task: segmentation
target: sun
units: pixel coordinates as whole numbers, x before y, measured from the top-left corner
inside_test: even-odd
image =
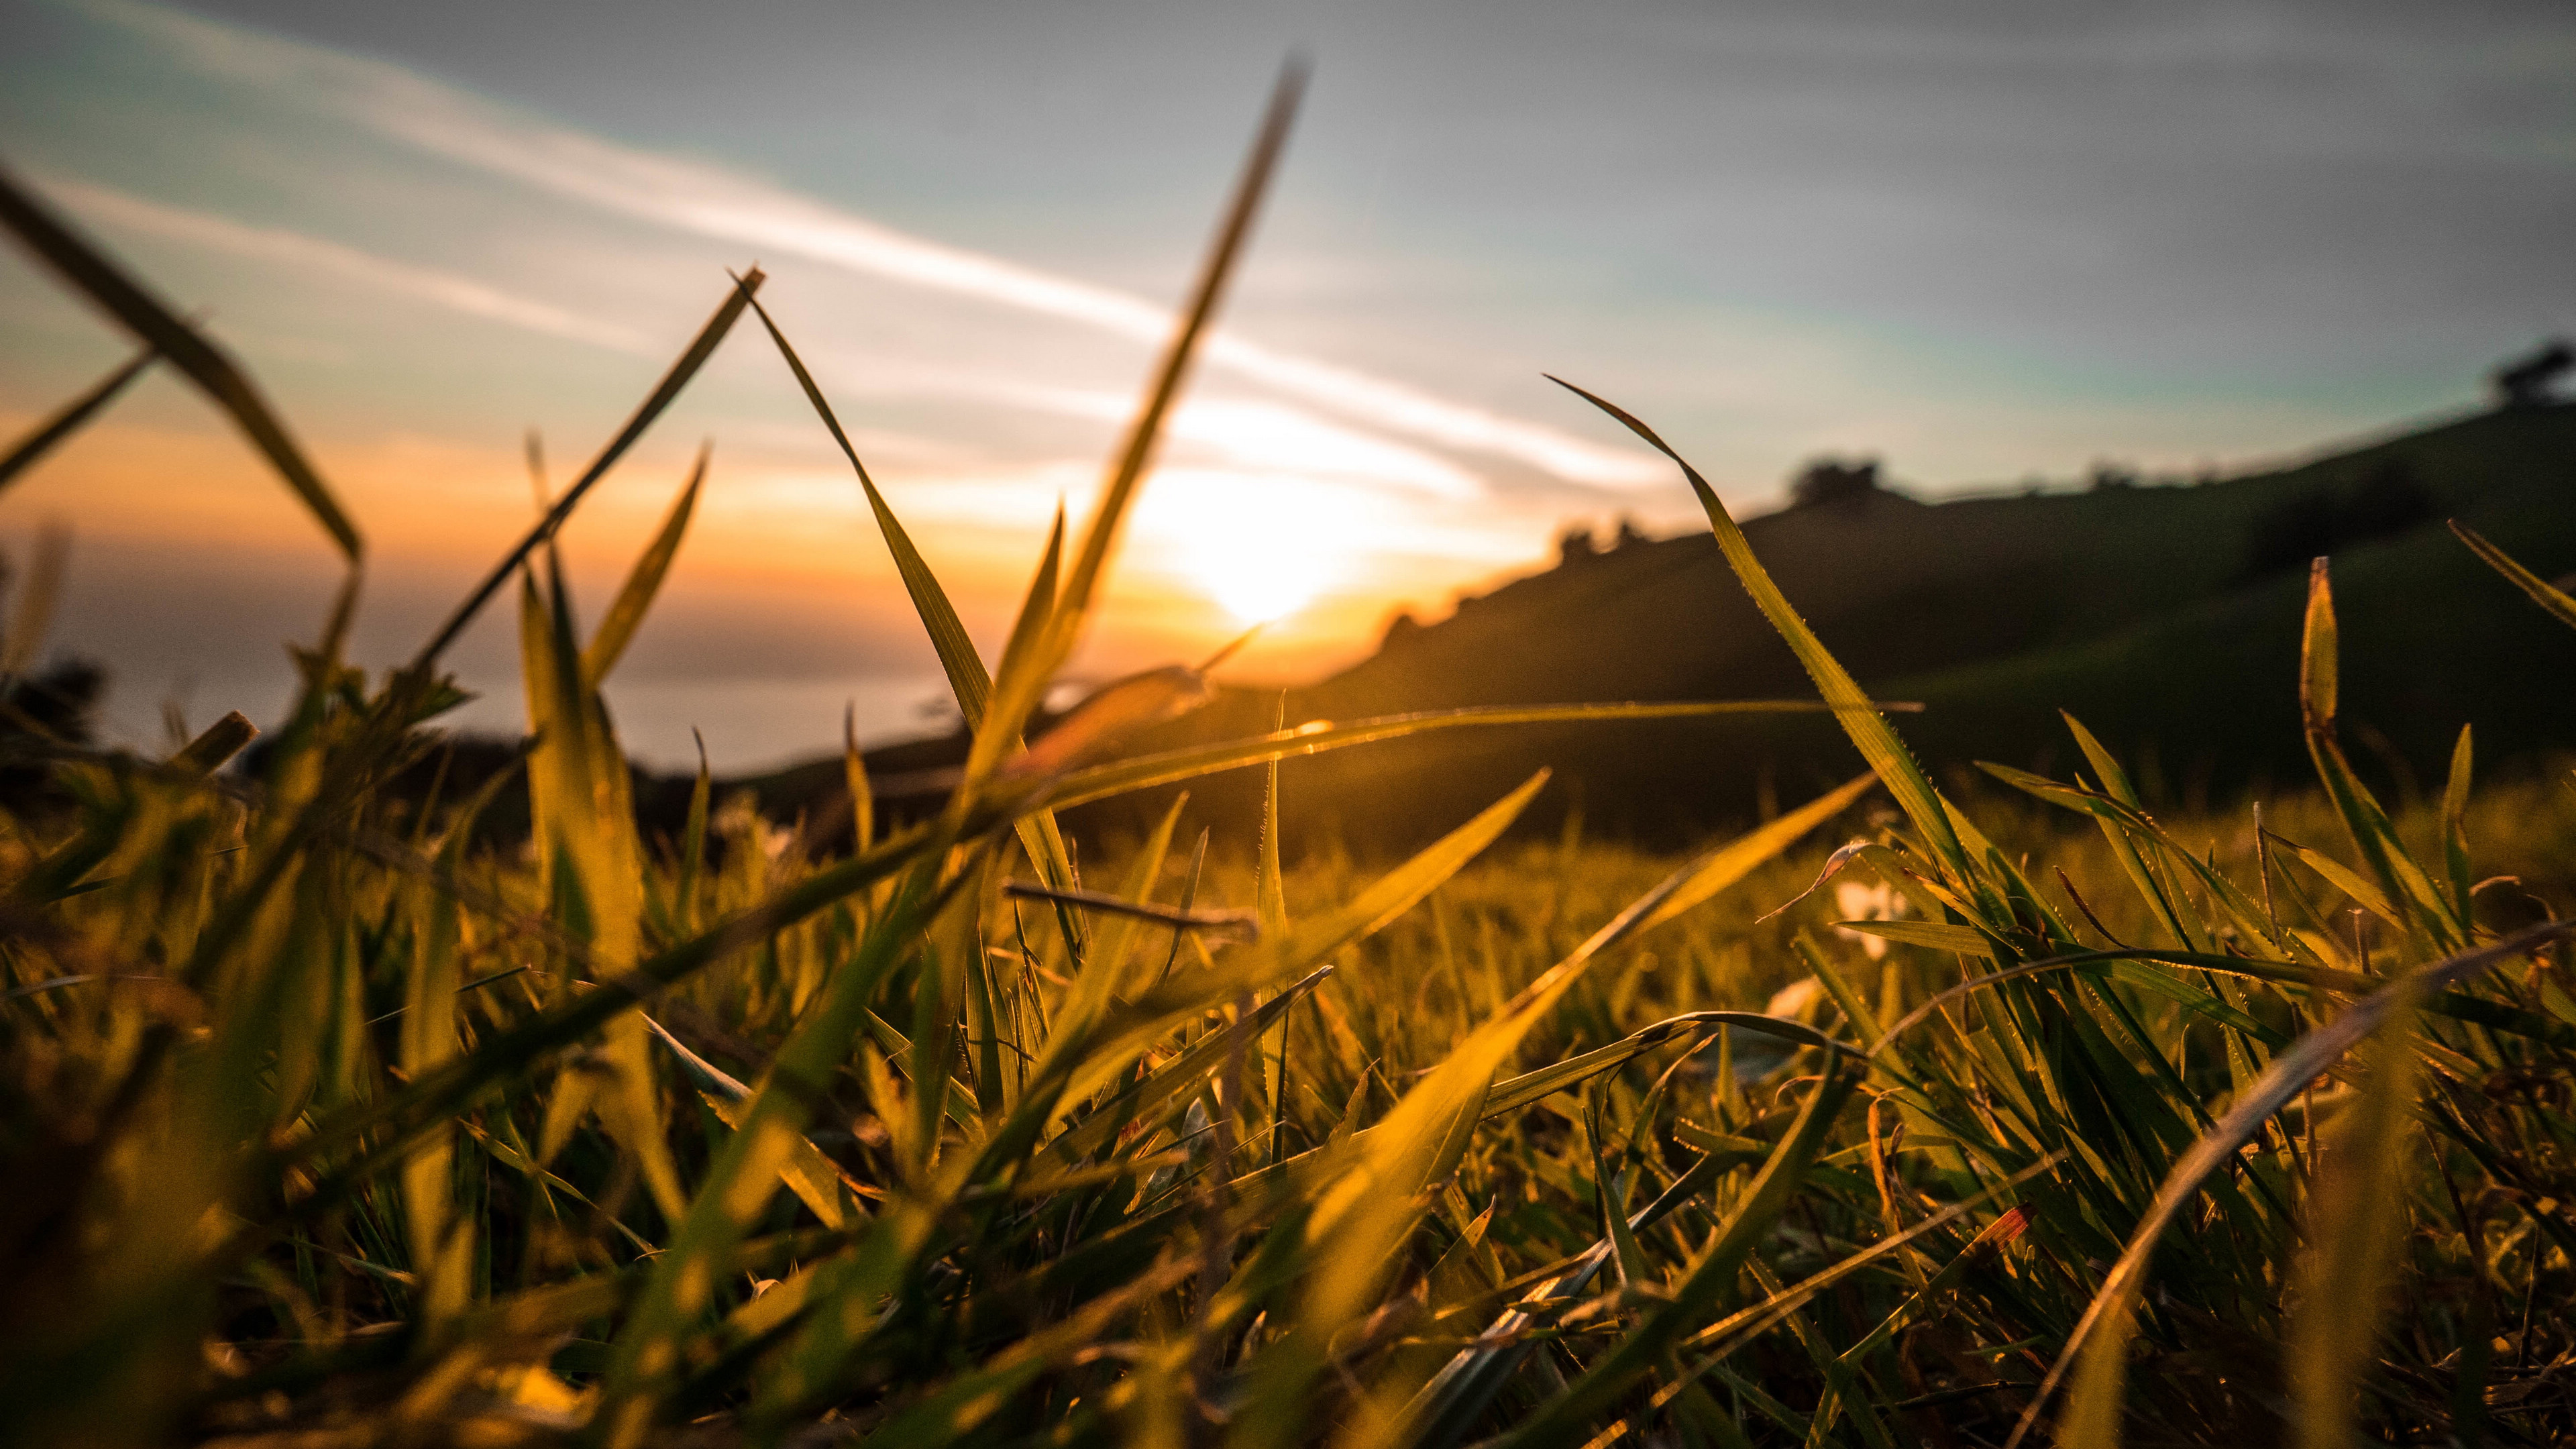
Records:
[[[1191,575],[1212,601],[1244,625],[1276,622],[1295,614],[1313,602],[1331,579],[1312,557],[1294,554],[1274,541],[1253,540],[1206,549],[1189,563]]]
[[[1303,611],[1342,580],[1361,541],[1351,508],[1338,505],[1340,490],[1300,487],[1285,479],[1233,475],[1164,480],[1176,484],[1157,499],[1169,565],[1182,581],[1244,626],[1277,622]]]

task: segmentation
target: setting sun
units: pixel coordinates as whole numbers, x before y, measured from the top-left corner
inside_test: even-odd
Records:
[[[1319,554],[1297,547],[1298,540],[1250,532],[1194,544],[1186,568],[1214,602],[1245,625],[1274,622],[1295,613],[1311,603],[1329,580],[1329,571]]]
[[[1371,510],[1357,492],[1295,476],[1175,469],[1159,476],[1145,506],[1165,557],[1182,582],[1244,625],[1275,622],[1300,612],[1343,578],[1356,543],[1363,539]]]

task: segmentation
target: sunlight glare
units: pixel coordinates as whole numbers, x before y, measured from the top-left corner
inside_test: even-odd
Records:
[[[1171,567],[1184,581],[1243,625],[1278,622],[1308,607],[1343,578],[1367,535],[1365,499],[1341,488],[1321,487],[1295,476],[1173,470],[1159,477],[1149,503]]]

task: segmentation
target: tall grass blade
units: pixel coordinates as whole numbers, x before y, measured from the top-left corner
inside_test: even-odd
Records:
[[[37,664],[59,600],[72,544],[69,532],[57,524],[37,530],[27,572],[14,600],[10,600],[5,621],[5,638],[0,638],[0,681],[25,677]]]
[[[1976,879],[1945,802],[1889,724],[1779,590],[1711,486],[1646,424],[1613,404],[1560,378],[1551,378],[1624,425],[1680,467],[1703,508],[1727,560],[1748,593],[1797,656],[1876,775],[1885,784],[1954,879],[1967,883]]]
[[[597,689],[625,651],[659,590],[679,550],[699,497],[711,454],[711,444],[701,448],[688,479],[652,543],[636,562],[582,654],[582,674],[588,688]]]
[[[750,278],[739,296],[755,312],[812,407],[852,467],[911,600],[927,632],[969,729],[980,728],[992,685],[987,670],[946,593],[882,495],[814,379],[767,309],[750,295]]]
[[[1252,148],[1186,309],[1083,531],[1063,586],[1044,674],[1050,675],[1073,651],[1137,489],[1155,453],[1168,414],[1176,404],[1204,334],[1212,324],[1248,240],[1295,119],[1309,73],[1303,58],[1293,57],[1282,67]]]
[[[2306,1224],[2310,1241],[2298,1267],[2299,1305],[2292,1318],[2287,1355],[2301,1449],[2347,1449],[2352,1443],[2360,1377],[2369,1367],[2387,1305],[2387,1278],[2409,1235],[2405,1194],[2389,1190],[2401,1178],[2406,1147],[2416,1123],[2413,1110],[2418,1073],[2411,1010],[2402,1002],[2389,1011],[2364,1048],[2368,1059],[2359,1090],[2345,1107],[2311,1181]]]
[[[1227,770],[1447,729],[1587,722],[1620,722],[1746,714],[1819,713],[1833,708],[1811,701],[1742,700],[1665,703],[1620,703],[1525,706],[1474,706],[1369,718],[1351,722],[1313,721],[1262,736],[1193,746],[1072,770],[1057,780],[1047,794],[1048,805],[1060,810],[1121,794],[1176,783]]]
[[[2471,725],[2462,725],[2449,764],[2440,820],[2442,854],[2455,914],[2464,923],[2475,921],[2473,873],[2466,835],[2466,819],[2470,803],[2474,760]]]
[[[1847,810],[1878,781],[1874,773],[1861,775],[1707,855],[1698,865],[1695,873],[1667,896],[1638,929],[1650,929],[1676,917],[1734,885],[1818,827]]]
[[[2455,949],[2467,942],[2467,924],[2412,858],[2384,809],[2355,775],[2340,746],[2336,728],[2339,687],[2338,633],[2327,559],[2320,557],[2313,562],[2302,646],[2301,702],[2307,742],[2318,775],[2364,861],[2383,886],[2391,923],[2428,941],[2437,950]]]
[[[740,277],[689,345],[617,433],[537,523],[466,598],[412,660],[410,670],[424,675],[524,561],[540,546],[551,541],[585,496],[680,395],[719,346],[764,279],[764,274],[755,266]]]
[[[250,380],[227,355],[44,206],[14,178],[0,170],[0,219],[36,256],[196,383],[235,423],[278,472],[332,538],[344,558],[354,566],[364,553],[359,531]]]
[[[147,369],[160,355],[158,348],[148,345],[38,426],[0,458],[0,490],[5,490],[15,479],[83,426]]]
[[[2486,563],[2562,623],[2576,627],[2576,599],[2539,577],[2474,530],[2454,520],[2449,523],[2450,530]]]
[[[852,467],[911,600],[938,657],[968,729],[982,738],[993,681],[947,594],[872,479],[821,390],[770,314],[746,290],[744,294],[809,402]],[[1037,812],[1017,826],[1024,845],[1046,884],[1062,889],[1076,885],[1059,828],[1051,812]],[[1055,606],[1053,582],[1061,540],[1060,528],[1052,537],[1014,634],[1015,644],[1032,619],[1051,617]],[[1069,913],[1059,913],[1067,932],[1079,935],[1080,925]],[[972,792],[962,792],[962,802],[971,805]],[[1010,737],[1015,747],[1019,737],[1015,728]]]

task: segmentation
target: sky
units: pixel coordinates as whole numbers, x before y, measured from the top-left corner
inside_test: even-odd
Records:
[[[1143,501],[1081,678],[1194,659],[1265,618],[1229,678],[1306,680],[1366,653],[1397,609],[1437,618],[1460,593],[1545,564],[1566,525],[1694,526],[1680,480],[1542,373],[1576,380],[1650,420],[1745,512],[1773,507],[1802,459],[1868,453],[1921,495],[2071,481],[2101,459],[2168,475],[2240,469],[2476,405],[2485,368],[2576,322],[2576,12],[2559,5],[1423,3],[688,4],[0,1],[0,164],[206,325],[261,382],[370,541],[354,659],[378,667],[406,656],[534,516],[528,433],[558,488],[607,440],[746,264],[977,636],[996,647],[1059,501],[1080,517],[1184,293],[1281,58],[1302,50],[1315,80],[1252,252]],[[827,747],[849,708],[869,739],[937,723],[940,676],[849,471],[760,331],[746,327],[586,504],[563,538],[577,598],[597,611],[708,444],[708,489],[671,583],[607,690],[626,743],[648,762],[752,768]],[[109,737],[140,746],[230,708],[273,719],[338,580],[328,541],[199,396],[157,371],[0,499],[0,545],[22,559],[46,526],[75,539],[53,643],[114,670]],[[127,354],[131,341],[19,252],[0,253],[0,434],[28,428]],[[454,654],[475,728],[514,730],[521,716],[509,619],[493,617]]]

